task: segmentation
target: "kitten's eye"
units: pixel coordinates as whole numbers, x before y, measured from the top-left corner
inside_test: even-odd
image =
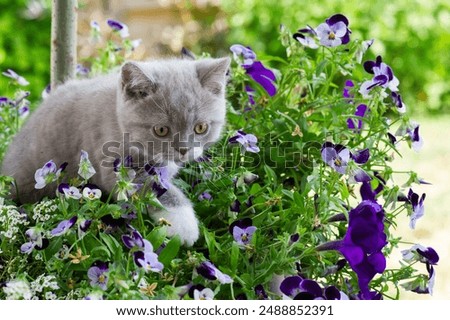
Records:
[[[153,128],[156,135],[160,137],[164,137],[168,135],[169,131],[169,127],[165,126],[156,126]]]
[[[146,98],[148,95],[149,94],[145,91],[138,91],[138,94],[139,98]]]
[[[195,133],[199,134],[203,134],[207,131],[208,127],[208,124],[204,123],[198,123],[194,128]]]

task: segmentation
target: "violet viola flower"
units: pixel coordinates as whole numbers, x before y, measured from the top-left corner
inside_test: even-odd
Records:
[[[401,95],[396,92],[392,92],[391,95],[391,97],[394,103],[397,108],[397,111],[402,114],[404,114],[406,111],[406,106],[402,100]]]
[[[15,102],[12,100],[6,97],[2,96],[0,96],[0,107],[5,106],[15,106]]]
[[[196,300],[213,300],[214,296],[214,292],[209,288],[204,288],[200,290],[196,289],[193,290],[193,298]]]
[[[248,134],[241,130],[238,130],[235,136],[231,137],[228,141],[230,142],[228,143],[240,143],[244,150],[250,152],[254,153],[258,153],[261,149],[256,145],[258,141],[256,136],[252,134]]]
[[[278,90],[274,84],[276,80],[275,74],[270,70],[265,67],[260,61],[254,61],[250,66],[245,64],[241,66],[246,70],[246,72],[255,82],[259,83],[270,96],[274,96]]]
[[[96,171],[93,166],[89,159],[89,156],[87,152],[83,150],[81,150],[81,154],[80,158],[78,174],[85,180],[87,180],[93,176],[96,172]]]
[[[254,233],[257,229],[256,227],[252,225],[252,220],[249,218],[245,218],[240,220],[235,221],[230,225],[229,230],[231,234],[232,234],[234,239],[240,246],[244,246],[248,245],[251,241]]]
[[[89,268],[87,273],[90,280],[90,284],[94,287],[98,287],[103,290],[107,290],[108,277],[107,273],[109,270],[107,266],[105,265],[101,265],[97,266],[95,265],[90,268]]]
[[[409,225],[411,229],[415,229],[416,221],[424,215],[424,207],[423,203],[425,199],[426,195],[424,192],[421,197],[416,193],[414,193],[412,189],[409,189],[408,195],[407,198],[412,207],[412,213],[410,217],[410,225]]]
[[[163,195],[171,186],[170,177],[169,171],[167,167],[161,167],[153,166],[149,164],[146,164],[144,168],[148,175],[152,176],[153,183],[152,188],[157,197],[159,197]]]
[[[235,212],[239,213],[241,208],[241,202],[237,199],[235,200],[234,200],[230,206],[230,210],[233,212]]]
[[[264,288],[261,284],[259,284],[255,286],[254,290],[258,300],[267,300],[268,298],[268,296]]]
[[[197,272],[205,278],[209,280],[217,280],[221,283],[223,284],[232,283],[233,281],[231,277],[230,276],[223,273],[218,269],[209,261],[205,261],[200,264],[197,268]]]
[[[293,38],[302,44],[303,46],[308,47],[312,49],[316,49],[320,46],[316,43],[317,33],[312,27],[308,26],[306,28],[300,29],[295,33],[293,34]]]
[[[38,189],[42,189],[48,184],[57,180],[59,177],[62,171],[66,168],[67,164],[68,163],[63,163],[58,170],[57,167],[55,163],[51,160],[50,160],[41,168],[35,171],[35,182],[36,180],[35,188]]]
[[[130,235],[123,235],[122,240],[126,247],[130,249],[137,249],[138,251],[133,252],[134,261],[137,266],[142,268],[146,271],[160,272],[164,267],[162,263],[158,261],[158,255],[153,252],[153,246],[148,240],[144,239],[141,235],[137,230],[133,230]]]
[[[6,70],[8,71],[1,73],[5,76],[14,80],[21,86],[25,86],[29,85],[29,82],[23,77],[17,74],[14,70],[10,69]]]
[[[249,47],[246,47],[242,45],[238,44],[235,44],[230,47],[230,49],[233,53],[234,57],[237,61],[238,57],[242,56],[244,65],[251,65],[256,59],[256,55],[254,51]]]
[[[38,250],[42,250],[49,246],[49,240],[45,238],[44,239],[44,235],[43,231],[36,228],[29,228],[25,233],[25,235],[30,241],[23,244],[20,249],[22,253],[31,253],[34,249]]]
[[[361,132],[362,127],[363,123],[362,118],[364,118],[366,114],[367,110],[367,105],[363,104],[360,104],[356,109],[355,116],[359,118],[355,119],[349,118],[347,120],[347,125],[349,129],[354,131],[357,133]]]
[[[83,232],[87,232],[87,231],[91,225],[92,224],[92,220],[90,219],[86,219],[88,220],[84,220],[80,223],[79,224],[79,229]]]
[[[354,94],[351,93],[351,91],[354,87],[355,86],[353,81],[351,80],[346,80],[343,92],[343,97],[349,101],[349,102],[353,102],[352,101],[354,97]]]
[[[351,32],[348,28],[349,23],[347,18],[341,14],[336,14],[326,19],[325,23],[320,24],[316,29],[316,32],[321,44],[328,47],[335,47],[340,45],[347,44],[350,40],[350,34]]]
[[[77,220],[77,216],[73,216],[73,217],[67,220],[64,220],[59,223],[57,227],[52,230],[50,232],[52,236],[59,236],[64,234],[75,224]]]
[[[69,198],[78,200],[82,196],[78,188],[71,186],[70,185],[65,183],[61,183],[58,187],[58,191],[66,196],[64,197],[69,199]]]
[[[411,127],[407,129],[407,134],[409,135],[412,147],[415,152],[419,152],[420,151],[422,147],[424,142],[422,137],[419,134],[419,126],[421,125],[413,123]]]
[[[370,155],[368,149],[361,150],[353,154],[345,147],[343,145],[337,144],[336,145],[330,142],[325,142],[322,146],[321,157],[322,155],[322,160],[326,163],[332,168],[339,173],[344,174],[349,171],[351,181],[358,182],[370,181],[372,179],[370,177],[363,169],[359,168],[349,170],[348,167],[350,160],[352,160],[358,164],[365,164],[368,160]]]
[[[333,286],[327,287],[324,291],[316,281],[308,279],[304,279],[299,276],[289,276],[282,281],[280,285],[280,290],[285,296],[285,298],[297,300],[348,300],[348,296]]]
[[[114,32],[115,31],[119,33],[119,35],[123,38],[125,38],[129,36],[129,30],[127,25],[119,21],[111,19],[108,19],[107,22],[108,26],[112,28]]]
[[[384,88],[388,88],[392,92],[397,92],[399,83],[398,79],[394,75],[392,69],[386,64],[382,60],[381,56],[377,56],[376,61],[366,61],[364,64],[364,69],[369,73],[374,74],[374,77],[370,80],[366,81],[362,83],[359,91],[363,96],[367,97],[372,89],[378,86]]]
[[[198,198],[200,201],[204,201],[204,200],[208,201],[212,201],[213,198],[210,193],[206,192],[204,192],[200,194]]]

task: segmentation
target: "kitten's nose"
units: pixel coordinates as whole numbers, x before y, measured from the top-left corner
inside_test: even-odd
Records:
[[[181,147],[177,149],[177,150],[180,154],[184,156],[189,150],[191,148]]]

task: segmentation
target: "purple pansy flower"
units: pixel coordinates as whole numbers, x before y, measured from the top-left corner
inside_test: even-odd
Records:
[[[308,47],[312,49],[316,49],[320,46],[316,43],[317,33],[312,27],[308,26],[306,28],[300,29],[295,33],[293,34],[293,38],[302,44],[303,46]]]
[[[35,188],[38,189],[42,189],[48,184],[57,180],[61,173],[66,168],[67,164],[68,163],[63,163],[58,170],[56,164],[51,160],[50,160],[41,168],[35,171],[35,182],[36,180]]]
[[[288,298],[296,300],[348,300],[348,296],[334,287],[327,287],[326,289],[322,289],[316,281],[308,279],[304,279],[299,276],[289,276],[282,281],[280,285],[280,291]]]
[[[392,92],[391,95],[391,97],[394,103],[397,108],[397,111],[402,114],[404,114],[406,111],[406,106],[402,100],[401,95],[396,92]]]
[[[208,201],[212,201],[213,198],[210,193],[206,192],[204,192],[200,194],[198,198],[200,201],[204,201],[204,200]]]
[[[140,249],[144,249],[145,245],[144,240],[140,233],[136,230],[132,230],[131,235],[122,235],[122,240],[126,247],[130,249],[136,248]],[[152,250],[149,246],[148,249]]]
[[[134,259],[135,263],[137,266],[142,268],[146,271],[160,272],[162,271],[164,267],[162,263],[158,261],[158,256],[156,253],[149,251],[138,251],[134,253]]]
[[[73,217],[67,220],[64,220],[59,223],[57,227],[52,230],[51,231],[51,235],[54,236],[59,236],[64,234],[75,224],[77,220],[77,216],[73,216]]]
[[[261,284],[259,284],[255,286],[254,290],[258,300],[267,300],[268,298],[268,296],[264,288]]]
[[[374,74],[374,77],[370,80],[366,81],[362,83],[359,92],[364,96],[368,96],[368,95],[372,89],[378,86],[390,89],[391,92],[397,92],[399,83],[398,79],[394,75],[392,69],[386,64],[382,60],[381,56],[377,56],[376,61],[366,61],[364,64],[364,69],[369,73]]]
[[[231,277],[230,276],[223,273],[218,269],[209,261],[205,261],[200,264],[197,268],[197,272],[205,278],[209,280],[217,280],[221,283],[223,284],[232,283],[233,281]]]
[[[235,44],[230,47],[231,52],[232,51],[235,58],[236,59],[241,56],[242,56],[244,65],[251,65],[256,59],[256,55],[254,51],[249,47],[246,47],[242,45],[238,44]]]
[[[2,73],[3,75],[12,79],[16,81],[18,85],[25,86],[29,85],[29,82],[23,77],[19,75],[14,71],[12,69],[8,69],[7,71]]]
[[[195,288],[193,291],[193,296],[194,300],[213,300],[214,296],[214,292],[209,288],[204,288],[200,290]]]
[[[252,225],[252,220],[249,218],[243,218],[245,219],[237,220],[230,224],[229,230],[231,234],[232,234],[234,239],[238,244],[238,245],[245,246],[249,244],[250,243],[254,233],[257,229],[256,227]]]
[[[352,160],[358,164],[363,164],[367,162],[369,158],[370,154],[368,149],[361,150],[353,154],[345,146],[338,144],[334,144],[330,142],[325,142],[322,146],[321,154],[322,160],[326,163],[332,168],[339,173],[344,174],[349,170],[350,178],[351,182],[359,182],[370,181],[371,179],[370,177],[363,169],[359,168],[348,170],[348,165],[350,160]]]
[[[93,166],[89,159],[89,156],[87,152],[83,150],[81,150],[81,154],[80,158],[78,174],[85,180],[87,180],[93,176],[96,172],[96,171]]]
[[[246,70],[246,72],[255,82],[259,83],[270,96],[274,96],[278,90],[274,84],[276,80],[275,74],[270,70],[265,67],[260,61],[254,61],[250,66],[245,64],[241,66]]]
[[[69,198],[78,200],[82,196],[78,188],[68,185],[70,184],[65,183],[61,183],[58,187],[58,192],[65,195],[65,198]]]
[[[128,37],[129,35],[129,30],[127,25],[119,21],[111,19],[108,19],[107,22],[108,26],[112,28],[114,31],[118,32],[121,37],[124,38]]]
[[[94,265],[90,268],[89,268],[87,273],[90,280],[90,281],[91,286],[102,288],[100,289],[105,290],[107,289],[108,277],[107,273],[109,269],[106,265],[102,264],[98,265]]]
[[[234,200],[230,206],[230,210],[233,212],[235,212],[239,213],[241,208],[241,204],[239,200],[237,199],[235,200]]]
[[[229,143],[240,143],[245,151],[251,152],[253,153],[257,153],[261,150],[260,149],[257,145],[258,140],[256,136],[252,134],[248,134],[241,130],[238,130],[235,136],[234,136],[229,139]]]
[[[49,246],[49,240],[45,238],[44,239],[44,235],[43,231],[36,228],[29,228],[25,233],[25,235],[30,241],[23,244],[20,249],[22,253],[31,253],[33,249],[42,250]]]
[[[336,14],[327,19],[326,19],[325,23],[320,24],[316,29],[316,32],[321,44],[328,47],[335,47],[343,44],[347,44],[350,39],[350,34],[351,32],[348,28],[349,21],[344,15],[340,14]]]
[[[424,142],[422,137],[419,134],[419,124],[413,123],[410,128],[407,128],[407,133],[410,138],[411,144],[412,147],[415,152],[419,152],[420,151],[422,147]]]
[[[153,166],[149,164],[146,164],[144,168],[147,173],[152,177],[153,181],[152,188],[157,197],[159,197],[165,193],[171,186],[170,176],[169,169],[166,167],[161,167]]]
[[[356,109],[355,116],[359,118],[356,119],[350,118],[347,119],[347,125],[349,129],[354,131],[357,133],[361,132],[362,127],[363,123],[362,118],[364,118],[366,114],[367,110],[367,105],[363,104],[360,104]]]
[[[79,223],[79,227],[82,232],[87,232],[87,231],[91,225],[92,224],[92,220],[90,219],[86,219],[84,220]]]
[[[343,97],[349,101],[347,102],[352,102],[353,98],[354,98],[354,94],[351,93],[351,91],[354,87],[355,86],[353,81],[351,80],[346,80],[343,92]]]
[[[6,97],[2,96],[0,96],[0,107],[5,106],[14,106],[15,104],[16,103],[12,100]]]
[[[412,208],[412,213],[410,217],[410,227],[411,229],[415,229],[416,221],[424,215],[424,207],[423,203],[425,199],[426,195],[424,192],[421,197],[416,193],[414,193],[412,189],[409,189],[408,195],[407,198],[408,202],[411,204]]]

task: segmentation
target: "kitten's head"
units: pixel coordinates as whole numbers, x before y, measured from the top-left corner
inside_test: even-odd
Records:
[[[120,128],[124,134],[129,134],[129,148],[135,160],[137,155],[140,163],[151,162],[166,165],[171,162],[182,163],[195,159],[201,156],[205,148],[218,140],[225,121],[226,110],[225,101],[225,95],[226,75],[231,61],[228,57],[219,59],[185,60],[179,59],[148,62],[128,62],[122,66],[119,84],[117,109]]]

